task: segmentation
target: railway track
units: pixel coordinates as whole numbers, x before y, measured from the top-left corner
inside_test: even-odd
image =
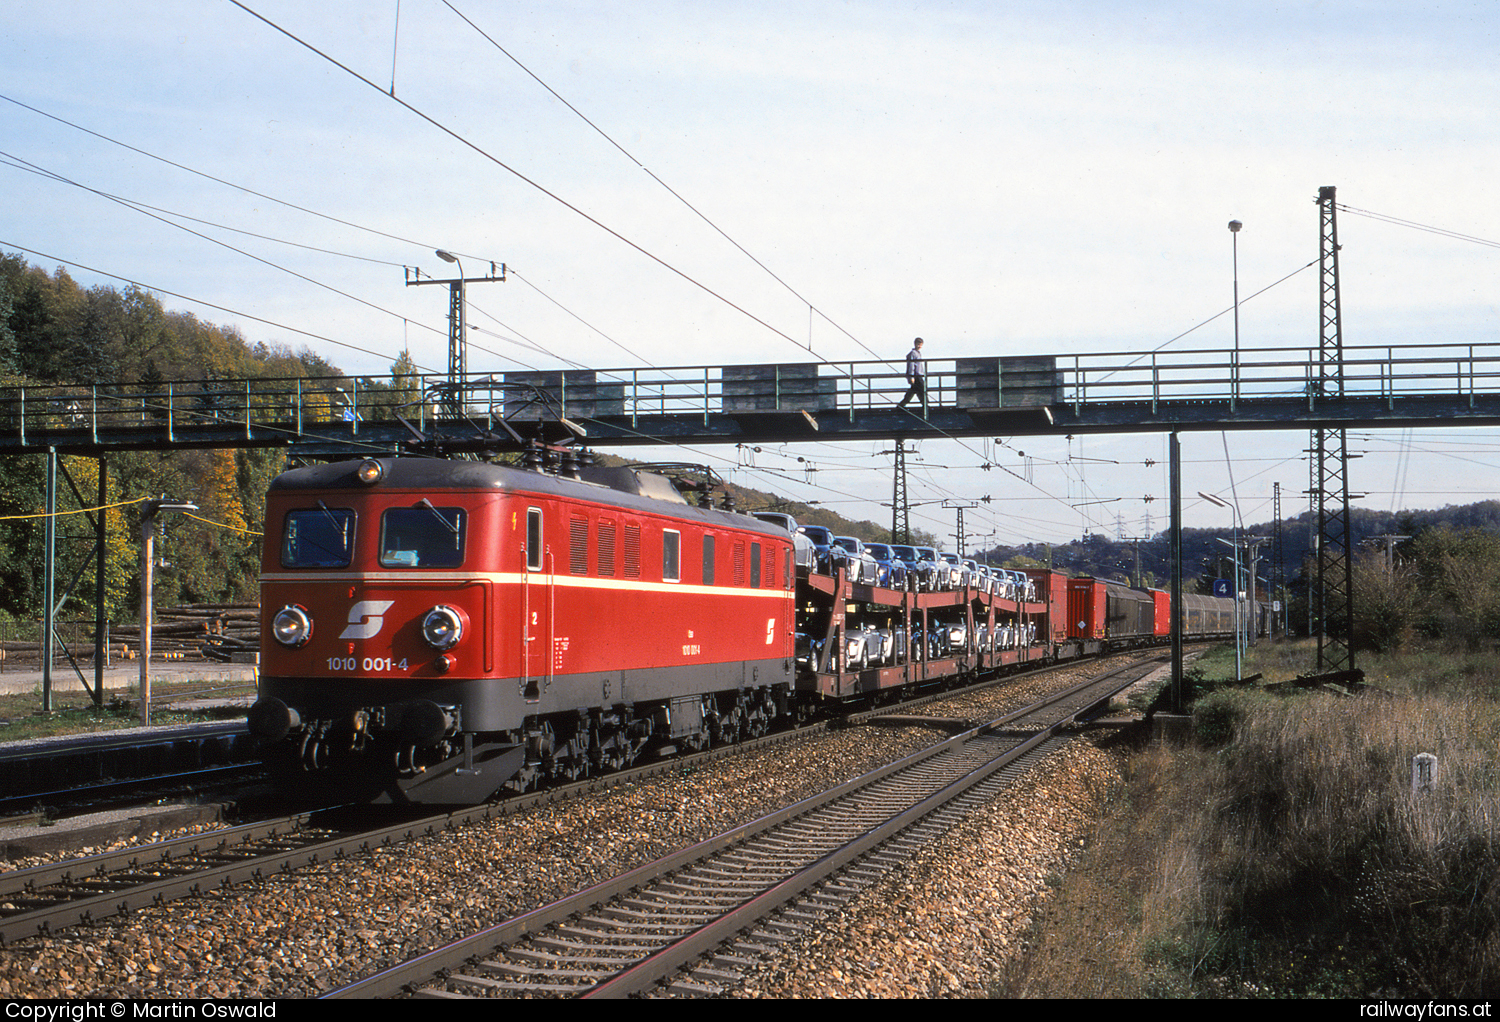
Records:
[[[428,815],[373,829],[357,818],[372,811],[370,807],[340,807],[302,812],[200,834],[18,870],[0,872],[0,945],[127,913],[132,910],[335,859],[504,816],[587,792],[633,783],[657,773],[707,763],[740,750],[774,745],[809,733],[806,728],[723,747],[456,812]],[[345,808],[355,819],[346,824],[327,824],[330,811]]]
[[[97,809],[102,804],[117,804],[142,791],[184,787],[199,791],[204,785],[223,785],[261,772],[256,741],[241,720],[77,736],[0,747],[0,816],[19,813],[41,805],[64,815]]]
[[[329,997],[420,996],[522,996],[621,997],[652,992],[712,996],[739,982],[739,970],[833,911],[995,795],[1057,739],[1058,732],[1155,667],[1132,664],[1096,677],[822,794],[337,990]]]
[[[372,830],[368,824],[368,807],[354,807],[341,819],[326,810],[305,812],[200,834],[0,874],[0,945],[126,914],[133,910],[344,857],[361,854],[608,787],[632,784],[655,773],[689,768],[742,751],[797,739],[810,733],[804,728],[628,770],[457,812],[404,819]],[[946,692],[858,715],[856,719],[907,710],[956,693]]]

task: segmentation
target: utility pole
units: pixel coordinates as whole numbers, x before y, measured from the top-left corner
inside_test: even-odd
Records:
[[[1255,646],[1258,635],[1259,618],[1257,598],[1256,578],[1260,547],[1272,540],[1268,537],[1245,536],[1242,541],[1247,548],[1246,563],[1248,567],[1249,599],[1249,612],[1246,616],[1248,637],[1247,645]]]
[[[1388,576],[1393,572],[1394,562],[1394,546],[1399,542],[1410,540],[1412,536],[1398,535],[1380,535],[1369,537],[1366,542],[1384,544],[1385,550],[1385,569]]]
[[[465,308],[465,283],[473,282],[505,281],[505,264],[500,264],[498,276],[495,263],[490,261],[490,275],[481,277],[465,278],[460,258],[445,250],[436,250],[435,254],[446,262],[457,263],[460,277],[452,279],[420,278],[420,269],[407,268],[406,286],[437,284],[446,284],[450,288],[448,349],[448,378],[449,394],[445,403],[452,418],[461,418],[464,413],[462,389],[468,373]]]
[[[1184,618],[1183,595],[1180,442],[1179,434],[1175,431],[1169,434],[1169,524],[1171,556],[1171,685],[1170,708],[1172,713],[1179,714],[1183,712],[1186,702],[1184,688],[1184,645],[1183,628]]]
[[[966,538],[963,521],[963,513],[966,508],[974,508],[978,506],[978,502],[970,501],[962,501],[944,500],[942,506],[946,508],[956,509],[957,514],[956,531],[955,536],[957,543],[957,552],[960,559],[965,558],[965,542]]]
[[[1132,585],[1137,588],[1142,588],[1143,584],[1140,562],[1140,545],[1143,540],[1149,543],[1150,535],[1142,537],[1121,537],[1122,541],[1133,543],[1134,568],[1132,578]]]

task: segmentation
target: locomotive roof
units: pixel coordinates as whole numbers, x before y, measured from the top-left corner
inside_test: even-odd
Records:
[[[735,511],[697,507],[686,503],[664,476],[631,469],[583,469],[584,479],[572,479],[515,467],[484,462],[430,458],[376,458],[326,463],[290,470],[276,477],[269,486],[269,491],[365,491],[383,488],[436,491],[510,491],[601,503],[645,513],[692,519],[721,527],[756,532],[791,540],[785,529]],[[364,460],[376,460],[383,469],[382,479],[372,486],[359,481],[356,472]]]

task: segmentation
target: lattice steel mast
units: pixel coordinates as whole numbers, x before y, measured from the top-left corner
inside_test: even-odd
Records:
[[[894,453],[895,459],[894,465],[892,536],[892,543],[905,545],[911,543],[906,475],[906,454],[903,438],[897,437],[895,441]]]
[[[1288,633],[1288,622],[1283,537],[1281,486],[1280,482],[1275,482],[1273,490],[1273,524],[1271,582],[1270,600],[1274,603],[1279,600],[1282,608],[1280,617],[1283,637]],[[1276,616],[1273,612],[1271,621],[1275,622]]]
[[[1318,669],[1325,672],[1355,670],[1351,640],[1353,619],[1347,440],[1346,429],[1315,429],[1310,436],[1313,465],[1311,496],[1318,528],[1315,598],[1318,638]],[[1338,252],[1335,186],[1324,186],[1319,190],[1320,228],[1320,356],[1317,379],[1310,382],[1310,403],[1323,398],[1343,399],[1344,393],[1343,353],[1338,274]]]

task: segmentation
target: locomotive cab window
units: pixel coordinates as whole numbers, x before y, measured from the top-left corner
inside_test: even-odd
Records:
[[[387,508],[382,518],[380,564],[386,567],[453,568],[463,565],[467,516],[465,509],[454,507],[436,507],[425,499],[415,506]]]
[[[527,515],[526,552],[528,571],[540,571],[543,567],[542,511],[538,508],[529,508]]]
[[[663,536],[663,581],[680,581],[680,550],[681,536],[679,532],[664,529]]]
[[[292,510],[285,517],[281,561],[282,567],[329,568],[345,568],[352,562],[355,516],[353,509],[321,506],[317,508]]]

